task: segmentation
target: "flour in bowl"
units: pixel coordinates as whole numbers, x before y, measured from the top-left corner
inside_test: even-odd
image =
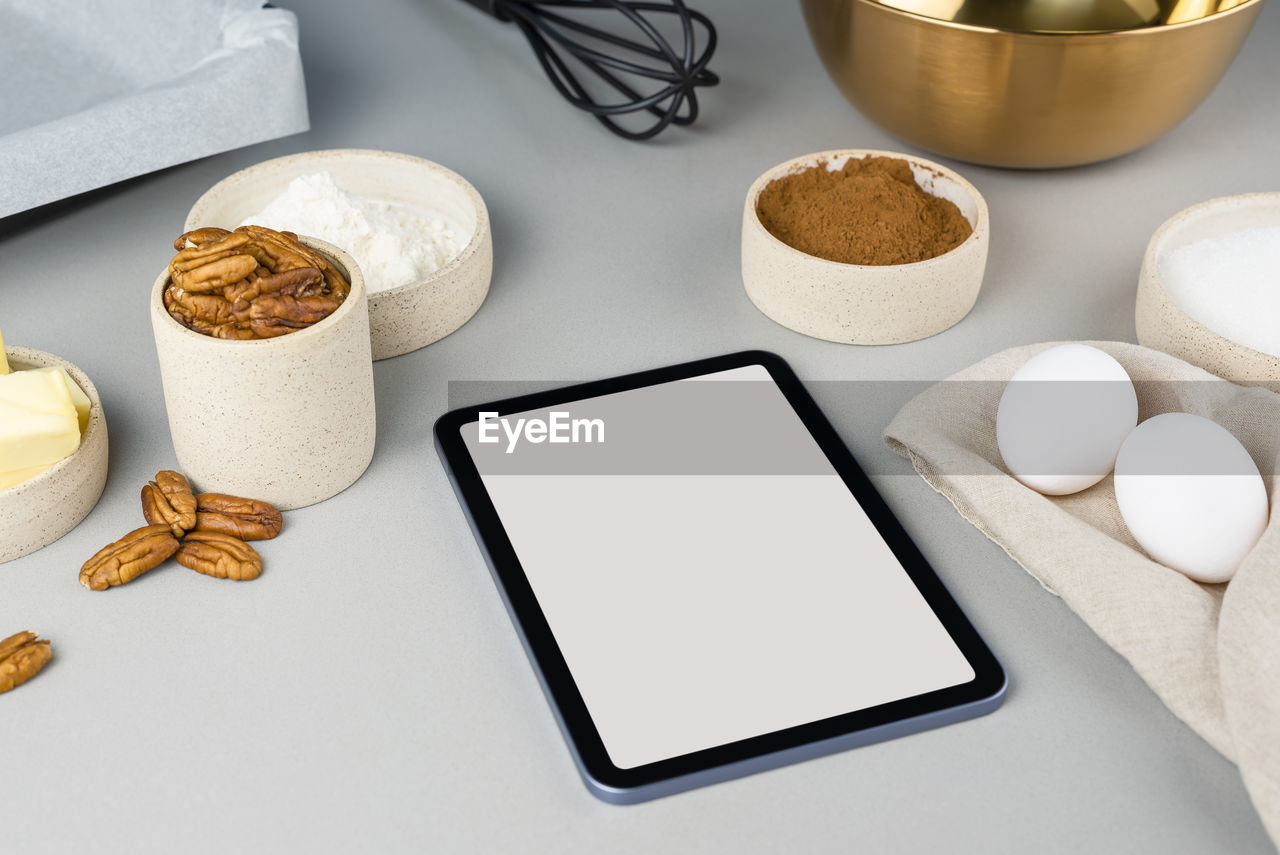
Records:
[[[285,192],[275,198],[261,211],[242,222],[319,238],[348,252],[354,259],[364,276],[367,291],[372,294],[423,280],[449,263],[469,241],[471,236],[459,225],[436,213],[418,207],[365,198],[340,188],[327,171],[293,178]]]

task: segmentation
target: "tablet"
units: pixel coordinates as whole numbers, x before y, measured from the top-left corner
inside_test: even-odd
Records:
[[[454,410],[435,423],[436,444],[495,580],[588,789],[610,803],[636,802],[984,714],[999,706],[1007,683],[1002,669],[784,360],[766,352],[745,352]]]

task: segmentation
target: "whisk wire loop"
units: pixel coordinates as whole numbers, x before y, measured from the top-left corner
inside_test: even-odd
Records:
[[[592,114],[613,133],[632,140],[649,139],[671,124],[688,125],[697,118],[698,108],[695,87],[717,85],[718,77],[706,68],[716,45],[716,31],[707,16],[688,8],[683,0],[660,2],[629,0],[466,0],[499,20],[514,22],[530,44],[544,72],[558,92],[573,105]],[[640,31],[640,40],[589,25],[564,13],[587,10],[613,10]],[[570,66],[569,59],[624,98],[612,104],[597,100]],[[683,43],[679,53],[644,13],[676,15]],[[645,111],[657,120],[639,131],[618,124],[613,118]],[[651,94],[642,94],[620,75],[663,84]],[[695,23],[705,31],[705,45],[697,52]],[[603,44],[619,48],[623,55],[614,55],[599,49]]]
[[[632,73],[675,82],[683,80],[685,75],[680,71],[639,65],[633,62],[605,54],[574,41],[555,29],[548,27],[545,32],[578,58],[588,57],[603,65]],[[662,52],[638,43],[607,33],[583,33],[656,59],[664,59],[674,67],[679,68],[680,61],[669,49],[665,42],[660,43],[669,50]],[[588,28],[565,17],[548,13],[545,20],[582,33]]]

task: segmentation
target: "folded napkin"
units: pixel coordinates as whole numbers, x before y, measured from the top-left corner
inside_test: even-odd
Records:
[[[999,352],[923,392],[903,407],[884,432],[886,441],[965,517],[1053,593],[1057,594],[1104,640],[1126,658],[1169,708],[1239,767],[1249,793],[1273,841],[1280,844],[1280,515],[1277,511],[1277,458],[1280,453],[1280,395],[1262,389],[1239,387],[1167,354],[1124,342],[1088,342],[1119,360],[1136,384],[1140,421],[1170,410],[1205,415],[1230,430],[1250,452],[1266,479],[1272,518],[1262,538],[1228,584],[1202,585],[1152,560],[1133,539],[1119,513],[1111,476],[1075,496],[1046,497],[1015,481],[1004,466],[996,441],[996,410],[1005,384],[1030,357],[1054,344],[1028,345]]]

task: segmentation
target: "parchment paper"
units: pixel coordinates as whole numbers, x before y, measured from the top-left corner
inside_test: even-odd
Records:
[[[0,205],[1,217],[186,161],[308,129],[308,119],[295,16],[287,10],[265,7],[257,0],[0,0]]]

